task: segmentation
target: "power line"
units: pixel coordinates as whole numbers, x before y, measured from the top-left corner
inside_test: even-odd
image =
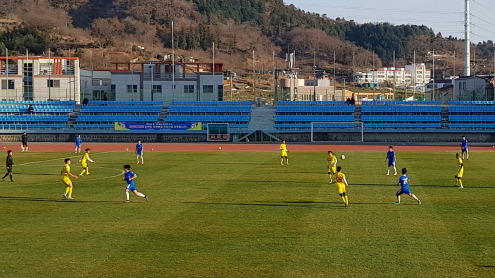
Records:
[[[495,26],[495,24],[492,23],[487,21],[472,14],[471,15],[471,16],[480,20],[493,26]]]
[[[332,5],[312,4],[304,3],[304,6],[315,6],[320,8],[323,7],[330,7],[340,9],[349,9],[356,10],[373,11],[388,12],[405,13],[425,13],[425,11],[423,10],[412,10],[390,9],[376,8],[360,7],[340,6],[336,5]],[[459,14],[463,14],[463,12],[452,12],[432,11],[428,11],[429,14]]]
[[[493,11],[493,10],[474,0],[472,0],[473,2],[487,10],[493,13],[495,13],[495,11]]]
[[[471,23],[472,26],[483,30],[490,33],[495,35],[495,32],[492,31],[482,27],[478,26],[473,23]]]

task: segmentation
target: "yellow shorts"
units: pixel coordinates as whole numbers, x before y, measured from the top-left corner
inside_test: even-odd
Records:
[[[339,194],[346,193],[346,187],[344,183],[337,183],[337,187]]]
[[[286,151],[284,150],[282,151],[281,152],[281,156],[283,157],[287,157],[288,155]]]
[[[63,183],[67,185],[71,185],[72,184],[71,180],[67,177],[63,177]]]
[[[462,178],[463,176],[464,169],[460,169],[462,170],[458,171],[457,176],[458,178]]]
[[[84,168],[88,168],[88,165],[86,164],[82,164],[83,169]]]
[[[334,174],[337,172],[336,167],[331,167],[330,170],[331,173]]]

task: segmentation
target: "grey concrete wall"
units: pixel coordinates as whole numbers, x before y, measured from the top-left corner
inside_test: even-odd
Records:
[[[120,133],[118,134],[80,134],[84,142],[134,142],[138,140],[141,140],[145,142],[206,142],[206,134],[124,134]],[[44,134],[28,133],[29,138],[29,142],[74,142],[75,138],[75,134]],[[0,142],[21,142],[21,134],[17,135],[0,135]]]
[[[395,133],[364,133],[364,142],[368,143],[373,142],[379,143],[384,142],[425,143],[450,142],[460,142],[462,135],[465,135],[470,142],[495,142],[495,133],[457,133],[453,132],[449,133],[441,132],[442,133],[397,132]],[[83,142],[133,142],[140,140],[147,142],[206,142],[206,134],[130,134],[120,133],[118,134],[82,134]],[[346,142],[361,142],[361,133],[337,133],[314,133],[315,141]],[[29,133],[29,142],[74,142],[75,134],[43,134]],[[292,142],[311,142],[311,136],[309,132],[307,133],[285,133],[275,134],[278,138]],[[0,136],[0,142],[20,142],[21,138],[21,134],[18,135],[4,134]],[[269,141],[270,137],[264,136],[262,141]],[[254,143],[254,135],[249,137]]]

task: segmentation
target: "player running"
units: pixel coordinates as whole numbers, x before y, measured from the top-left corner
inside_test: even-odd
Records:
[[[385,160],[386,162],[388,159],[388,166],[387,175],[391,174],[390,173],[390,167],[393,166],[395,173],[395,175],[397,175],[396,162],[396,158],[395,151],[393,151],[393,146],[389,146],[389,151],[387,152],[387,156]]]
[[[80,162],[83,168],[82,172],[78,175],[82,176],[86,171],[86,175],[88,175],[90,174],[89,171],[88,161],[94,163],[95,163],[95,161],[91,159],[90,159],[89,155],[91,151],[90,150],[88,147],[85,151],[87,152],[83,155],[83,156],[81,160],[78,161],[79,164]]]
[[[463,160],[459,154],[457,153],[456,152],[456,157],[458,165],[458,169],[457,173],[455,177],[456,181],[456,183],[455,187],[458,187],[463,188],[462,178],[463,176],[464,169],[463,164]]]
[[[8,154],[6,158],[6,167],[7,173],[3,176],[2,180],[5,181],[5,179],[7,176],[11,176],[10,177],[11,182],[15,182],[13,180],[13,169],[12,169],[14,164],[15,164],[12,157],[12,151],[10,150],[8,150]]]
[[[144,164],[143,151],[144,153],[144,147],[141,141],[142,140],[138,140],[138,143],[136,144],[136,148],[135,152],[137,156],[137,164],[139,164],[139,157],[141,157],[141,164]]]
[[[281,165],[285,165],[283,163],[285,157],[287,165],[289,165],[288,156],[289,151],[288,150],[286,145],[286,141],[284,140],[283,139],[282,143],[279,148],[281,151]]]
[[[63,182],[66,186],[66,191],[63,195],[63,197],[69,199],[73,199],[72,194],[73,190],[73,186],[72,182],[69,177],[72,177],[76,179],[79,178],[70,172],[70,166],[71,162],[70,158],[66,158],[65,160],[65,164],[61,172],[61,174],[63,177]]]
[[[335,182],[333,178],[334,176],[337,172],[337,167],[336,165],[338,161],[335,155],[334,156],[332,151],[328,151],[327,164],[328,171],[328,175],[330,179],[330,183],[331,183]]]
[[[124,176],[123,180],[127,181],[127,186],[125,190],[126,195],[126,199],[125,203],[129,203],[129,191],[133,192],[136,196],[142,197],[146,199],[147,202],[148,200],[148,196],[138,192],[135,186],[134,179],[137,178],[137,175],[131,171],[130,170],[131,166],[129,165],[124,165]]]
[[[80,133],[75,139],[75,153],[79,152],[79,153],[81,152],[81,148],[82,140]]]
[[[462,158],[463,159],[464,159],[464,155],[466,152],[466,157],[468,161],[469,157],[468,148],[468,141],[465,136],[462,136],[461,146]]]
[[[346,187],[348,187],[349,186],[346,179],[345,174],[342,173],[342,167],[340,166],[337,167],[337,172],[335,176],[335,179],[337,186],[338,191],[345,205],[345,208],[348,208],[348,197],[346,193]]]
[[[394,203],[398,206],[401,202],[401,196],[402,194],[406,194],[410,196],[415,199],[418,203],[419,204],[421,204],[421,201],[410,191],[409,184],[410,180],[408,175],[407,174],[407,169],[403,167],[402,171],[402,175],[399,179],[399,180],[397,184],[398,185],[402,187],[396,192],[397,202]]]

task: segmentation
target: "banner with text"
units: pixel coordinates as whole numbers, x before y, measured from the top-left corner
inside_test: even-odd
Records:
[[[124,131],[134,130],[151,131],[202,131],[202,122],[188,123],[137,123],[119,122],[115,122],[115,130]]]

